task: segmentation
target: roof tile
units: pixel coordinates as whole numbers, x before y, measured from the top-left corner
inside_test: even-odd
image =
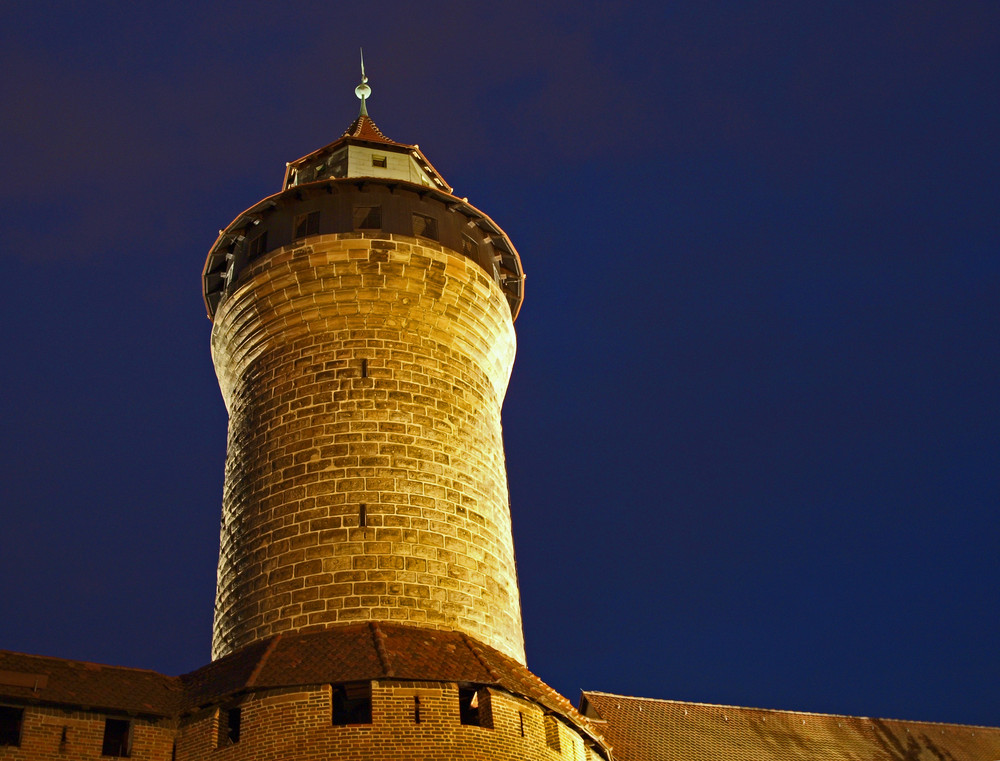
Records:
[[[976,727],[736,707],[639,698],[596,692],[583,692],[583,708],[589,717],[596,714],[607,723],[600,725],[605,738],[610,742],[616,761],[845,761],[854,759],[868,761],[993,761],[1000,757],[1000,728]]]
[[[69,704],[113,712],[123,712],[159,716],[173,716],[181,702],[182,686],[178,678],[165,676],[152,671],[103,665],[86,662],[0,651],[0,697],[24,701],[28,703]]]

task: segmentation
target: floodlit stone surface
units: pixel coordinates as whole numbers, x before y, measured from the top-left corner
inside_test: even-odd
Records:
[[[214,658],[275,633],[364,620],[400,621],[465,632],[524,663],[524,651],[499,413],[514,358],[515,338],[509,307],[500,289],[476,263],[432,241],[397,235],[319,234],[271,252],[249,266],[217,310],[212,336],[213,356],[230,420],[213,650]]]

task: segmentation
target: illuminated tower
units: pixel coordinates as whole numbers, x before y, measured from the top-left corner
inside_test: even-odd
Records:
[[[387,139],[366,112],[370,89],[362,71],[360,114],[338,140],[287,165],[282,190],[241,213],[220,235],[209,254],[203,275],[215,366],[230,417],[212,663],[186,678],[194,712],[177,747],[180,761],[225,748],[231,759],[411,759],[416,758],[543,759],[608,757],[608,750],[587,719],[526,669],[500,418],[515,351],[514,319],[522,302],[524,277],[518,255],[506,234],[486,215],[456,195],[417,147]]]
[[[485,214],[457,196],[416,146],[388,140],[367,114],[368,84],[363,76],[360,115],[338,140],[288,165],[281,191],[253,205],[221,232],[204,266],[204,294],[212,326],[212,355],[230,418],[213,648],[215,658],[276,633],[319,629],[346,622],[389,621],[463,632],[524,663],[524,654],[500,415],[515,352],[514,321],[523,296],[523,275],[518,254],[505,233]]]

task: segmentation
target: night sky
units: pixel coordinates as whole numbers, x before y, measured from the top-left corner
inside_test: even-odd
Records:
[[[0,9],[0,267],[3,355],[0,361],[0,648],[182,674],[209,661],[227,417],[212,366],[199,274],[218,230],[255,201],[280,189],[285,164],[337,138],[357,114],[358,46],[363,46],[373,92],[368,109],[386,136],[418,145],[451,184],[508,232],[528,274],[504,425],[529,667],[575,702],[580,688],[651,697],[807,711],[997,725],[1000,721],[1000,403],[1000,4],[993,0],[550,3],[129,3],[8,2]]]

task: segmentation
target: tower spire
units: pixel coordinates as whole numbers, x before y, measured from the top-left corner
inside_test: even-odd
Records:
[[[359,116],[368,116],[366,105],[366,101],[371,93],[371,87],[367,84],[368,79],[365,74],[363,54],[363,49],[360,49],[361,57],[361,83],[354,89],[357,96],[361,101]]]

